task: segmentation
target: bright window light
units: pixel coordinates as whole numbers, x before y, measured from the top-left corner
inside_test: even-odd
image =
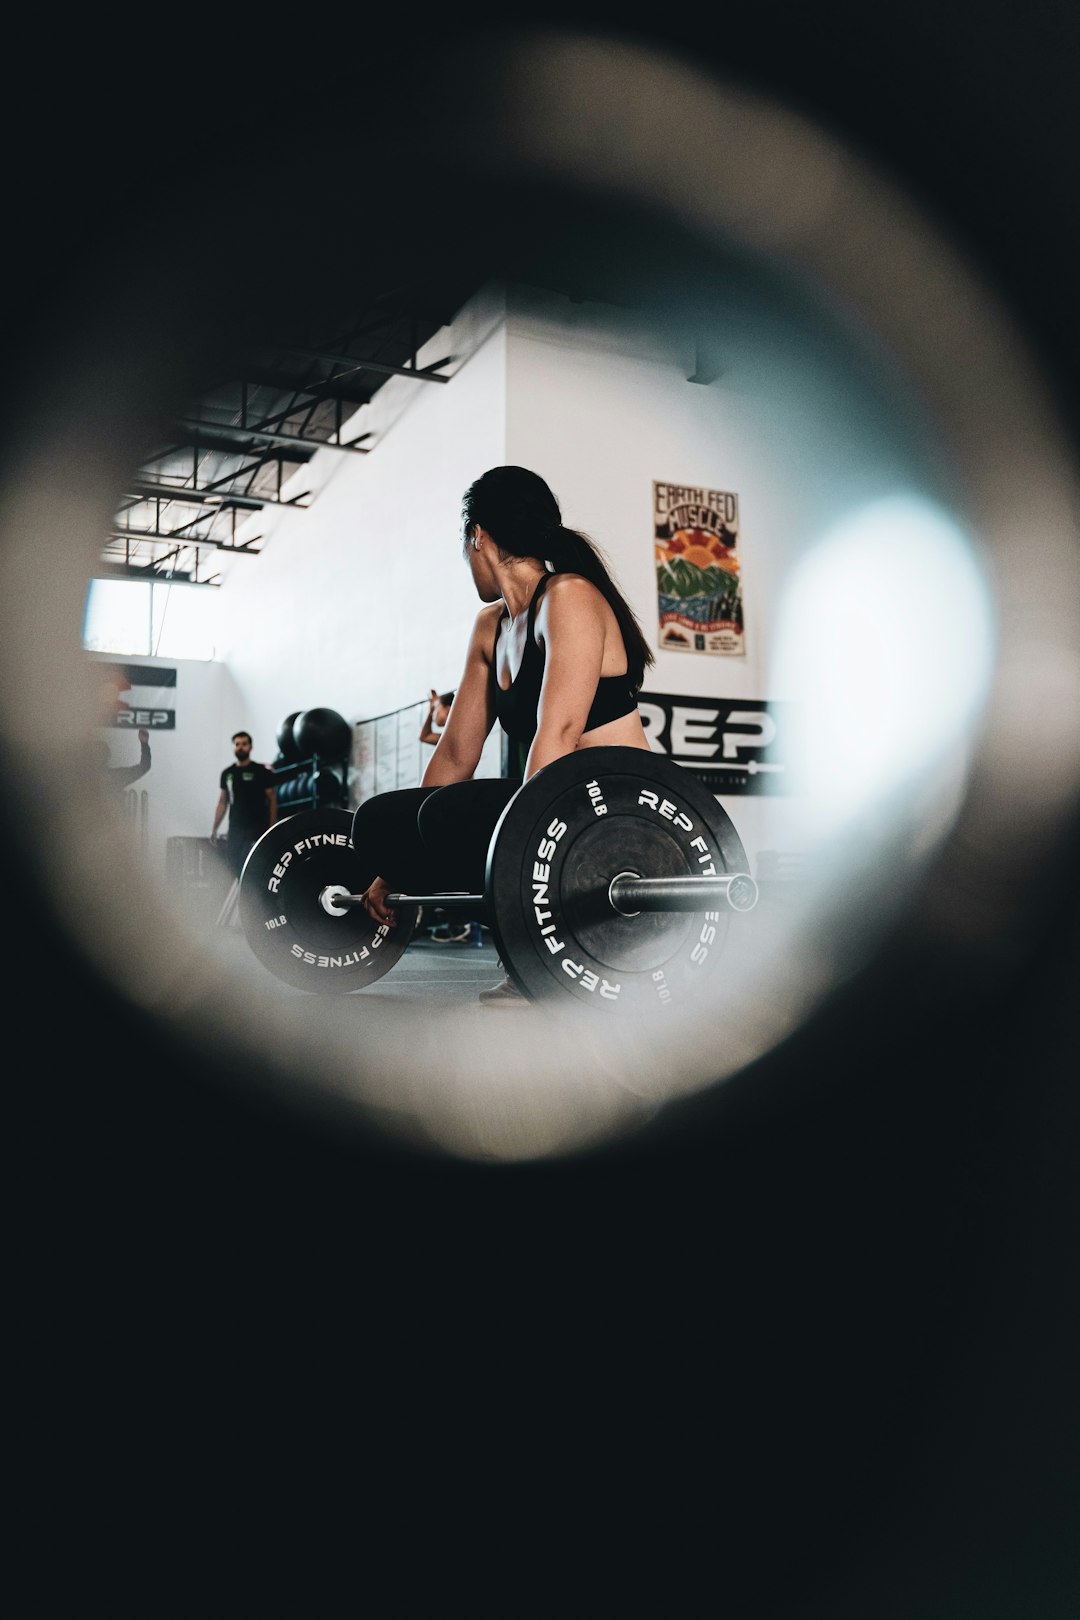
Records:
[[[144,583],[137,581],[92,581],[88,589],[83,624],[83,648],[115,654],[210,660],[215,657],[218,591],[213,588]]]
[[[794,776],[813,809],[817,835],[828,838],[880,807],[907,784],[919,781],[934,764],[968,752],[974,724],[988,691],[994,658],[995,610],[989,583],[966,536],[942,509],[922,497],[895,496],[859,509],[815,543],[791,575],[779,607],[773,689],[796,702],[799,720]]]

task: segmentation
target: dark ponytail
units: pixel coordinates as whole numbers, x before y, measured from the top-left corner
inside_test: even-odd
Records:
[[[601,592],[616,616],[627,654],[628,681],[637,690],[654,658],[634,613],[615,585],[599,547],[585,535],[562,524],[560,507],[552,491],[540,476],[523,467],[507,466],[488,470],[467,489],[462,503],[463,545],[467,545],[471,531],[477,523],[488,532],[503,555],[532,558],[550,565],[554,573],[575,573],[587,579]]]

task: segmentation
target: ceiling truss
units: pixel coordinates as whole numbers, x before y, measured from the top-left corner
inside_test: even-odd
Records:
[[[168,439],[152,449],[121,492],[94,577],[217,587],[223,582],[222,561],[260,555],[264,536],[249,530],[264,508],[309,509],[315,497],[311,489],[286,493],[286,487],[320,450],[365,456],[374,450],[373,434],[356,425],[356,416],[391,377],[445,386],[448,356],[420,367],[418,353],[447,323],[454,311],[419,314],[420,300],[405,289],[361,313],[343,327],[314,334],[272,334],[245,360],[242,375],[217,380],[168,427]]]

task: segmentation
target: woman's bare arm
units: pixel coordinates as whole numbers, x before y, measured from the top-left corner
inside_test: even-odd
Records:
[[[440,786],[470,779],[480,759],[484,744],[495,720],[494,698],[491,688],[491,668],[496,623],[503,610],[502,601],[484,607],[477,616],[466,657],[465,668],[445,724],[421,782],[423,787]],[[382,876],[377,876],[364,893],[364,907],[375,922],[396,927],[396,912],[386,904],[386,897],[392,891]]]
[[[444,727],[421,781],[422,786],[441,786],[471,778],[481,757],[484,745],[495,721],[494,699],[491,687],[491,664],[496,623],[504,610],[501,601],[484,607],[476,617],[462,675]]]

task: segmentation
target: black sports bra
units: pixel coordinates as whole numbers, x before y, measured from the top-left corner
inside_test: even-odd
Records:
[[[495,688],[496,713],[502,729],[514,742],[531,743],[536,731],[538,705],[544,671],[544,656],[535,639],[534,622],[539,598],[551,575],[546,573],[540,579],[529,605],[525,645],[521,666],[509,688],[502,688],[495,672],[495,651],[505,614],[497,622],[492,658],[492,672]],[[637,693],[629,686],[628,675],[624,674],[599,678],[596,693],[585,724],[585,732],[634,712],[638,705]]]

